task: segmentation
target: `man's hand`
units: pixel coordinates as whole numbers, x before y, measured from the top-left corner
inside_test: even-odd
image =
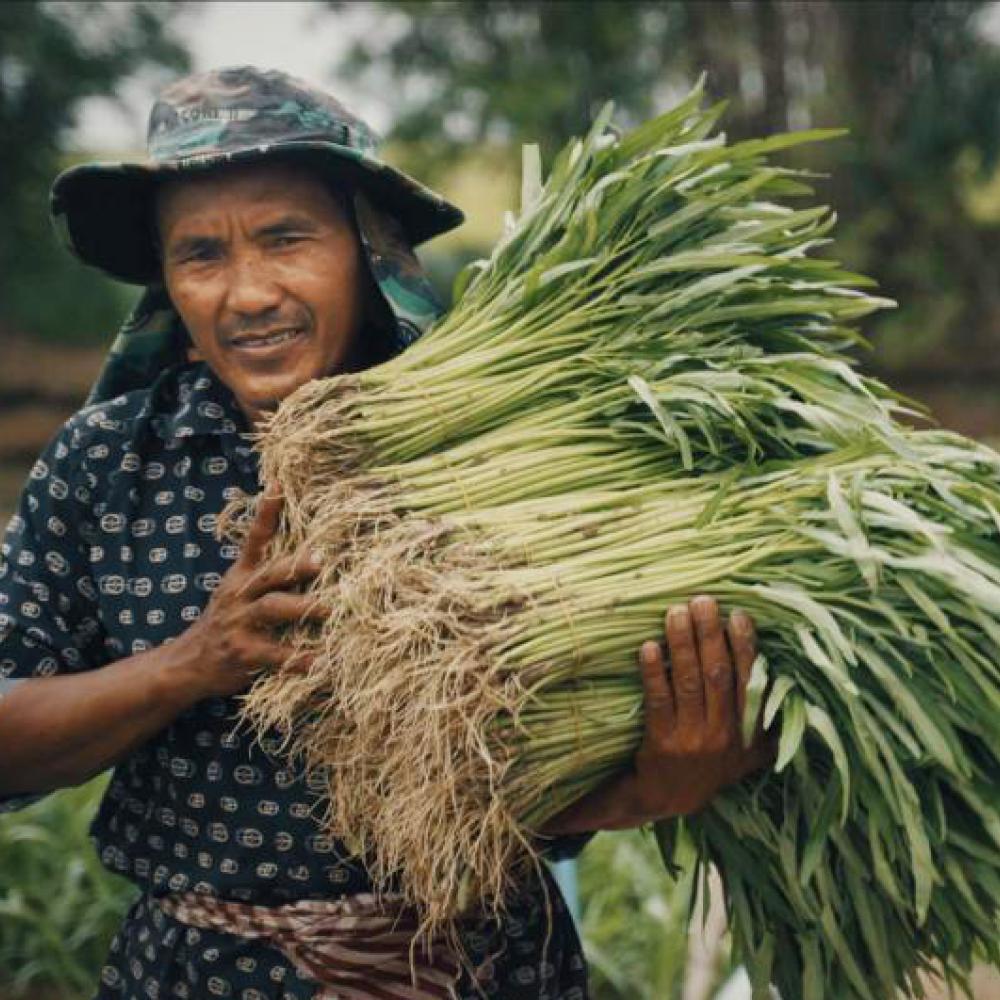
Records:
[[[755,629],[751,617],[736,610],[724,629],[717,602],[709,596],[698,596],[687,605],[673,606],[666,615],[665,632],[669,655],[666,663],[660,643],[649,640],[640,651],[645,711],[645,732],[631,771],[606,783],[550,820],[542,831],[546,834],[570,834],[602,829],[621,829],[700,810],[723,788],[773,760],[774,744],[759,728],[749,748],[743,748],[740,734],[749,677],[757,654]]]
[[[172,644],[186,646],[192,655],[186,660],[197,664],[194,685],[202,692],[201,697],[229,695],[245,689],[256,674],[265,669],[294,668],[294,651],[275,637],[275,629],[305,620],[320,620],[324,615],[310,595],[301,593],[300,588],[315,578],[322,566],[307,554],[266,562],[265,552],[278,527],[284,498],[269,490],[263,495],[240,557],[225,574],[200,619]]]

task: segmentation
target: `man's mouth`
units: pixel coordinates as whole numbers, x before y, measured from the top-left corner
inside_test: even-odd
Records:
[[[250,334],[234,336],[230,340],[230,344],[235,347],[246,350],[262,350],[284,344],[301,337],[305,332],[304,327],[285,327],[262,334]]]

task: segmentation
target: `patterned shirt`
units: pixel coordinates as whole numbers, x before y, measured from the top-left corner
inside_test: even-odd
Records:
[[[259,490],[257,458],[247,442],[245,422],[233,396],[202,364],[167,369],[153,386],[83,409],[70,419],[34,466],[0,553],[0,695],[27,678],[93,669],[170,641],[196,621],[239,550],[215,535],[217,515],[231,498]],[[312,814],[318,789],[279,756],[276,742],[257,744],[235,724],[236,699],[210,698],[196,703],[116,767],[91,830],[103,865],[133,881],[141,891],[111,947],[95,1000],[231,997],[237,1000],[305,1000],[314,996],[317,984],[300,976],[280,952],[258,941],[185,926],[163,912],[156,898],[187,890],[266,905],[355,894],[371,888],[365,869],[319,828]],[[485,969],[477,986],[467,976],[459,983],[462,1000],[483,994],[508,1000],[584,1000],[587,980],[578,940],[558,890],[548,877],[512,905],[501,927],[485,923],[466,934],[467,948]],[[0,810],[18,808],[34,797],[17,796],[0,803]]]

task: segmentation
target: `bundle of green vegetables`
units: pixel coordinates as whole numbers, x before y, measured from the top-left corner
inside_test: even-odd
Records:
[[[703,591],[754,615],[764,655],[754,664],[744,727],[762,720],[781,734],[774,769],[722,795],[690,824],[702,862],[719,866],[735,940],[760,997],[773,982],[785,998],[885,998],[941,962],[959,984],[978,953],[999,960],[1000,857],[1000,456],[957,435],[904,428],[905,402],[850,366],[855,320],[887,304],[864,291],[870,283],[809,252],[829,241],[830,211],[781,203],[809,191],[804,174],[768,164],[767,153],[827,135],[815,132],[728,145],[697,90],[673,110],[621,138],[607,133],[608,112],[559,156],[543,186],[536,153],[526,152],[522,209],[488,259],[463,272],[452,312],[403,355],[375,369],[309,384],[282,405],[261,441],[264,474],[287,498],[280,550],[307,545],[328,557],[315,591],[331,612],[322,627],[302,627],[295,638],[316,655],[308,673],[263,675],[245,699],[244,714],[261,731],[278,726],[308,769],[328,776],[328,827],[363,853],[378,885],[400,887],[437,927],[473,903],[496,910],[537,859],[536,829],[567,804],[629,764],[642,736],[642,691],[635,655],[642,641],[658,634],[665,607]],[[668,853],[676,823],[658,829]]]

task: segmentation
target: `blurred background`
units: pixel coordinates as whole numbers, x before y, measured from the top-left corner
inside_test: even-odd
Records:
[[[82,267],[59,247],[46,219],[47,191],[55,172],[77,161],[143,156],[145,117],[158,87],[183,71],[250,62],[324,82],[386,137],[386,157],[436,187],[467,211],[467,225],[420,251],[446,302],[453,276],[465,261],[486,254],[501,229],[503,211],[517,204],[520,143],[539,142],[546,160],[610,98],[622,129],[667,108],[705,71],[710,95],[730,102],[724,126],[732,138],[820,126],[845,126],[848,137],[790,153],[784,162],[817,171],[816,190],[841,216],[834,256],[876,280],[899,305],[866,326],[871,349],[859,350],[859,365],[927,405],[943,425],[1000,445],[1000,4],[968,0],[711,0],[501,2],[497,0],[275,3],[0,2],[0,522],[10,515],[29,466],[63,419],[81,405],[105,349],[138,292]],[[0,999],[72,1000],[92,993],[96,968],[131,890],[102,871],[88,846],[87,829],[100,781],[0,819]],[[704,932],[688,937],[681,913],[693,888],[689,880],[669,881],[642,835],[598,836],[580,864],[580,923],[592,963],[595,1000],[733,1000],[746,995],[731,967],[721,911],[708,905]],[[984,969],[976,980],[976,1000],[1000,999],[998,977]]]

